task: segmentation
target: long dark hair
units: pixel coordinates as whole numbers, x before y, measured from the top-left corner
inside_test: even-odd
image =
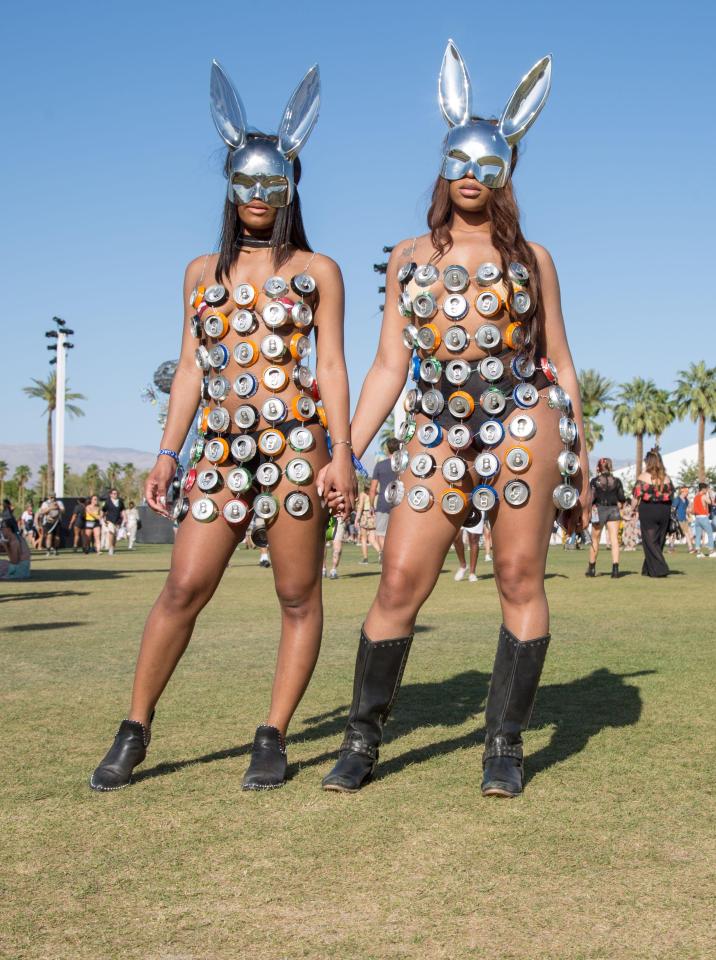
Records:
[[[530,275],[528,288],[532,301],[536,306],[529,321],[529,345],[526,351],[532,356],[544,347],[544,317],[541,299],[541,283],[539,267],[534,252],[527,242],[521,230],[519,210],[510,176],[504,187],[490,190],[485,211],[490,221],[491,239],[500,256],[502,273],[506,276],[509,263],[516,260],[527,267]],[[452,217],[453,205],[450,196],[450,182],[439,175],[434,185],[427,220],[435,253],[431,259],[437,260],[450,250],[453,244],[449,224]],[[512,152],[510,174],[514,172],[518,157],[518,150],[515,145]]]
[[[293,161],[294,175],[294,188],[292,202],[287,206],[278,208],[271,235],[274,269],[278,270],[291,256],[291,248],[312,252],[303,224],[300,199],[297,188],[301,175],[301,165],[298,157]],[[241,241],[244,231],[235,203],[227,196],[224,203],[224,209],[219,242],[219,254],[215,271],[216,283],[222,283],[223,278],[228,278],[232,267],[239,255],[242,245]],[[261,139],[276,143],[276,137],[260,133],[249,134],[248,140]],[[224,165],[224,175],[227,179],[230,175],[230,160],[231,154],[228,150]]]

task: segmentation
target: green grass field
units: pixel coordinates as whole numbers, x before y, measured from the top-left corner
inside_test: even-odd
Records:
[[[604,553],[597,580],[585,580],[586,553],[551,552],[547,585],[553,614],[553,639],[526,747],[529,782],[519,801],[482,800],[479,792],[482,715],[500,618],[493,581],[453,583],[454,554],[421,615],[401,694],[388,728],[378,779],[355,797],[324,793],[318,787],[337,750],[347,714],[358,629],[377,584],[378,565],[358,566],[355,548],[347,548],[338,582],[325,582],[326,632],[316,675],[289,731],[290,781],[284,790],[242,795],[240,785],[255,725],[265,718],[279,623],[270,573],[257,567],[257,553],[238,551],[214,600],[199,621],[192,644],[158,709],[149,756],[129,790],[92,794],[86,782],[125,714],[140,628],[168,568],[169,548],[143,546],[133,555],[36,559],[31,583],[0,585],[3,719],[1,956],[11,958],[120,958],[154,960],[473,958],[581,960],[609,958],[697,958],[713,956],[713,800],[714,631],[716,564],[678,553],[669,559],[675,575],[663,582],[639,577],[641,553],[623,557],[624,578],[613,583]]]

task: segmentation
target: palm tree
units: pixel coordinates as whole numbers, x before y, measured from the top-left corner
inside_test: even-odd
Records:
[[[39,496],[41,501],[45,500],[49,491],[48,488],[48,468],[46,464],[42,464],[39,468],[38,473],[39,485]]]
[[[597,442],[601,442],[604,432],[602,424],[598,423],[596,419],[604,409],[608,407],[612,400],[613,382],[602,376],[594,369],[589,369],[580,371],[578,378],[582,406],[586,449],[590,453]]]
[[[673,423],[675,419],[675,412],[670,391],[661,389],[657,389],[654,401],[654,414],[653,425],[655,445],[658,448],[661,442],[661,437],[665,429]]]
[[[395,415],[393,411],[385,421],[379,435],[378,440],[380,449],[385,453],[387,441],[395,436]]]
[[[45,412],[47,415],[47,444],[48,492],[52,492],[54,485],[53,460],[53,434],[52,417],[56,404],[56,371],[52,369],[46,381],[38,380],[31,377],[33,385],[22,388],[28,396],[40,399],[46,404]],[[65,408],[70,415],[75,417],[84,416],[84,411],[71,401],[87,399],[81,394],[69,391],[69,384],[66,384],[65,403]]]
[[[107,479],[107,484],[110,489],[116,486],[118,477],[123,467],[117,462],[110,462],[107,467],[106,475]]]
[[[87,491],[89,495],[97,493],[99,489],[101,480],[100,471],[98,465],[92,462],[87,468],[84,474],[84,480],[87,487]]]
[[[4,500],[4,493],[5,481],[9,468],[8,464],[5,460],[0,460],[0,501]]]
[[[659,413],[659,391],[653,380],[636,377],[632,381],[620,384],[616,400],[612,408],[614,422],[619,433],[633,435],[636,439],[636,475],[640,474],[643,463],[643,439],[645,434],[656,434],[664,422]]]
[[[136,467],[131,461],[122,465],[122,484],[124,488],[123,492],[127,499],[137,499],[135,488],[136,486]]]
[[[706,473],[704,448],[706,419],[716,417],[716,368],[708,368],[703,360],[697,363],[693,363],[685,370],[678,371],[677,385],[673,395],[675,414],[679,419],[688,418],[698,423],[698,433],[697,437],[698,449],[697,461],[699,482],[705,482]]]
[[[18,485],[18,504],[24,506],[24,495],[25,487],[31,476],[31,468],[27,465],[19,465],[15,470],[13,476],[13,481]]]

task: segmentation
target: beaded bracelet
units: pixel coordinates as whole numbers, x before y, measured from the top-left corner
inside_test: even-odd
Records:
[[[179,456],[177,452],[173,450],[163,448],[158,451],[158,456],[165,455],[171,457],[178,465],[179,461]]]

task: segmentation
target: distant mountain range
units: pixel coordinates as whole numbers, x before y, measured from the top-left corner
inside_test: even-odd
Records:
[[[121,464],[132,462],[138,471],[150,469],[155,462],[156,454],[129,448],[112,448],[100,446],[82,445],[82,446],[66,446],[65,460],[73,473],[82,474],[90,464],[94,463],[104,470],[110,462],[117,462]],[[9,477],[16,467],[22,464],[30,466],[34,480],[39,469],[46,461],[46,447],[42,444],[0,444],[0,458],[9,464]]]

